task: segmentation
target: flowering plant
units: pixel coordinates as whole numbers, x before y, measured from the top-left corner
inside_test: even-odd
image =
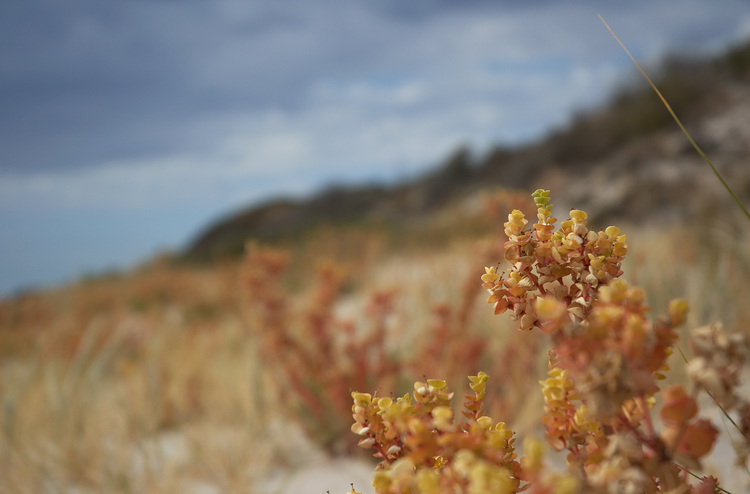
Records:
[[[685,300],[672,300],[663,318],[650,319],[644,291],[620,279],[622,262],[628,250],[625,236],[613,225],[600,232],[588,228],[586,212],[573,209],[556,231],[548,191],[538,189],[533,195],[539,221],[531,226],[522,211],[512,210],[505,225],[505,258],[511,266],[501,275],[494,266],[486,268],[481,280],[496,314],[509,312],[522,331],[538,329],[551,337],[548,378],[541,382],[545,405],[546,446],[557,451],[567,450],[567,472],[555,474],[544,467],[544,443],[531,437],[524,441],[524,457],[517,458],[514,433],[482,412],[488,376],[483,373],[470,377],[473,394],[466,395],[462,424],[454,419],[451,393],[443,380],[416,382],[413,397],[389,398],[354,392],[352,431],[362,437],[358,445],[375,450],[374,456],[382,459],[372,483],[379,494],[456,492],[479,493],[533,492],[538,493],[587,492],[681,492],[707,493],[719,490],[717,478],[697,476],[703,458],[711,451],[719,432],[707,418],[699,418],[698,393],[707,391],[741,433],[745,444],[738,449],[738,461],[746,463],[750,431],[750,404],[736,393],[740,371],[749,351],[743,334],[725,333],[716,326],[694,329],[690,343],[695,355],[686,363],[691,385],[660,386],[688,309]],[[651,414],[659,402],[660,431]],[[729,414],[734,411],[740,418],[736,423]]]

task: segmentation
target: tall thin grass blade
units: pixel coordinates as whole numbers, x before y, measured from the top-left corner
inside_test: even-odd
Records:
[[[750,221],[750,213],[744,206],[738,197],[711,161],[694,140],[675,113],[665,98],[640,65],[624,44],[606,22],[600,14],[596,14],[615,39],[627,54],[654,91],[694,148],[705,162],[708,164],[724,187],[747,218]]]

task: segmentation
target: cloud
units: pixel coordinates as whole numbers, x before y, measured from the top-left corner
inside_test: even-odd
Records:
[[[465,93],[474,89],[463,78],[471,77],[483,64],[565,63],[592,67],[618,51],[595,18],[591,2],[525,2],[522,8],[515,2],[385,1],[353,2],[338,0],[271,2],[148,2],[108,3],[80,0],[61,5],[53,1],[30,2],[11,0],[0,18],[0,104],[4,109],[0,116],[0,168],[16,174],[98,167],[102,163],[165,155],[210,152],[229,131],[235,117],[275,110],[309,113],[320,86],[337,84],[347,92],[387,77],[422,79],[423,89],[448,82],[463,84]],[[662,53],[677,43],[690,48],[719,40],[728,22],[744,8],[741,2],[729,2],[720,9],[710,8],[708,1],[675,2],[636,2],[604,9],[623,36],[631,40],[636,53]]]
[[[103,5],[80,0],[70,9],[60,9],[56,3],[16,3],[0,56],[3,66],[3,101],[0,168],[5,182],[33,193],[57,194],[62,204],[108,201],[130,203],[150,180],[154,189],[164,190],[166,183],[214,184],[239,178],[249,183],[276,172],[280,188],[289,185],[280,173],[294,173],[323,180],[367,176],[366,168],[398,167],[413,170],[425,167],[459,144],[468,142],[484,148],[494,141],[521,142],[565,121],[574,108],[600,103],[629,62],[595,17],[591,2],[530,2],[523,8],[512,2],[472,2],[461,8],[454,2],[432,1],[413,5],[400,2],[351,2],[327,0],[314,2],[147,2]],[[675,4],[645,2],[606,8],[604,13],[636,54],[654,60],[678,44],[686,47],[712,45],[724,39],[730,9],[707,9],[706,1]],[[114,182],[134,187],[128,201],[97,190],[115,176]],[[185,195],[198,193],[187,186],[179,188]],[[164,201],[177,199],[169,194],[157,196]]]

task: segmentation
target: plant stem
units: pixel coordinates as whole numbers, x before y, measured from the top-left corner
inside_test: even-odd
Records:
[[[617,36],[600,14],[596,14],[618,43],[625,51],[660,99],[663,104],[691,144],[705,162],[709,165],[711,169],[749,221],[750,219],[750,214],[733,190],[703,151],[694,140],[674,112],[665,98],[621,40]]]

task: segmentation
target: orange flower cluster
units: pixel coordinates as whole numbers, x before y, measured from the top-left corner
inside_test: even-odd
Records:
[[[683,300],[672,301],[664,318],[655,322],[649,319],[643,291],[620,280],[622,260],[627,252],[624,235],[614,226],[596,233],[586,227],[586,213],[575,209],[555,232],[548,191],[538,190],[533,194],[538,210],[538,222],[530,230],[521,211],[513,211],[504,226],[508,239],[505,256],[511,266],[505,279],[492,268],[486,268],[482,286],[488,290],[496,315],[510,309],[524,331],[535,327],[552,336],[549,378],[542,382],[546,413],[543,418],[549,446],[556,450],[568,449],[568,463],[586,472],[587,485],[595,490],[614,485],[640,492],[677,488],[689,488],[680,475],[675,462],[686,467],[700,468],[700,459],[710,451],[716,438],[716,429],[705,419],[694,420],[698,410],[693,397],[687,397],[681,387],[663,391],[665,402],[661,412],[665,430],[657,435],[649,415],[655,393],[677,335],[675,328],[684,322],[687,306]],[[699,353],[689,366],[696,381],[732,406],[734,396],[729,391],[736,385],[739,367],[746,353],[743,346],[733,352],[729,339],[704,330],[693,341]],[[703,480],[700,487],[712,485],[713,480]]]
[[[575,389],[572,382],[567,376],[567,371],[563,370],[558,367],[552,367],[548,373],[549,377],[542,384],[545,403],[545,414],[542,421],[546,428],[547,444],[556,451],[567,449],[577,455],[580,447],[595,449],[599,447],[597,441],[601,434],[601,428],[599,424],[591,420],[587,407],[583,404],[578,408],[574,402],[580,402],[582,398]]]
[[[474,396],[467,395],[466,410],[468,421],[459,424],[454,419],[451,403],[453,397],[444,380],[430,380],[415,383],[413,397],[408,394],[396,399],[386,397],[378,398],[366,393],[352,393],[354,403],[352,410],[355,421],[351,431],[361,436],[360,446],[375,449],[375,456],[383,459],[374,477],[373,485],[380,494],[465,492],[469,493],[516,492],[521,483],[520,465],[516,458],[513,434],[502,422],[496,423],[489,417],[480,414],[488,375],[481,373],[470,378]]]
[[[585,324],[575,323],[562,311],[552,311],[542,310],[543,327],[555,327],[553,351],[559,367],[567,370],[578,391],[587,397],[587,403],[593,416],[600,420],[609,420],[621,414],[623,404],[628,400],[651,394],[657,391],[656,379],[660,376],[659,372],[665,365],[671,346],[677,337],[675,328],[685,315],[677,309],[672,311],[676,319],[668,318],[652,323],[646,316],[648,309],[643,291],[619,279],[601,289],[598,299],[592,301],[589,314]],[[678,300],[673,305],[682,305]]]
[[[494,304],[495,315],[511,309],[513,318],[520,321],[520,329],[529,330],[536,326],[540,326],[535,303],[538,297],[550,297],[564,302],[568,313],[577,321],[585,320],[600,285],[605,285],[622,274],[620,267],[627,250],[626,239],[619,229],[612,226],[603,231],[589,230],[586,224],[587,216],[585,212],[577,210],[570,211],[570,219],[562,222],[559,230],[553,231],[557,220],[552,215],[548,190],[537,190],[533,195],[537,210],[538,223],[533,224],[533,229],[526,228],[529,222],[521,211],[513,209],[504,225],[508,240],[505,244],[505,259],[511,263],[506,280],[492,267],[486,269],[486,273],[482,276],[483,286],[491,294],[487,301]]]

